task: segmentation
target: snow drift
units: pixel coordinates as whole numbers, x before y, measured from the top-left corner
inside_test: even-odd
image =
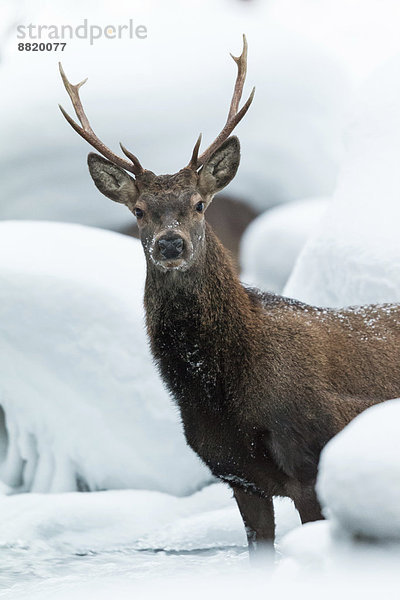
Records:
[[[88,494],[75,493],[63,494],[21,494],[17,496],[0,496],[1,532],[1,544],[6,543],[10,546],[23,545],[30,547],[32,551],[48,549],[69,553],[106,552],[129,550],[157,550],[161,548],[186,551],[219,547],[246,546],[246,536],[240,515],[230,489],[225,484],[213,484],[190,496],[178,497],[156,491],[142,490],[113,490]]]
[[[0,228],[0,479],[12,490],[42,492],[58,492],[78,489],[141,488],[179,494],[189,493],[210,480],[210,474],[186,444],[177,413],[153,366],[146,340],[142,302],[145,268],[142,250],[138,241],[121,235],[76,225],[36,222],[1,222]]]
[[[347,150],[339,178],[338,187],[323,220],[304,248],[285,288],[285,294],[313,304],[332,306],[400,301],[400,238],[399,234],[400,212],[400,170],[398,165],[400,153],[400,80],[398,76],[400,65],[399,55],[379,69],[360,90],[349,119],[345,137]]]
[[[309,237],[316,229],[320,220],[328,205],[328,200],[324,198],[309,198],[274,208],[255,219],[246,230],[242,238],[240,251],[241,279],[245,284],[257,287],[265,291],[281,293],[290,275],[298,255]]]
[[[370,408],[359,415],[341,432],[331,440],[323,450],[320,462],[317,489],[320,500],[327,516],[335,520],[344,531],[367,538],[400,540],[400,438],[399,434],[400,412],[400,400],[396,399]]]

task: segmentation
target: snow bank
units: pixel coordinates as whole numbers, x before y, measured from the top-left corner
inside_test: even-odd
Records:
[[[321,455],[317,488],[318,494],[327,516],[337,521],[344,530],[353,534],[371,538],[400,540],[400,438],[399,434],[400,412],[400,400],[396,399],[370,408],[362,413],[328,443]]]
[[[315,233],[309,240],[302,252],[285,289],[285,294],[313,304],[331,306],[396,301],[400,301],[400,238],[399,234],[400,212],[400,171],[398,165],[400,153],[400,56],[397,56],[375,72],[360,90],[351,113],[346,133],[347,152],[340,175],[337,189],[325,216]]]
[[[27,547],[33,551],[45,549],[49,552],[61,552],[67,555],[73,553],[107,552],[128,550],[133,551],[200,552],[211,549],[240,548],[247,551],[247,544],[244,526],[231,490],[226,484],[214,483],[189,496],[179,497],[159,492],[144,490],[123,490],[86,493],[38,494],[34,493],[5,496],[0,496],[0,549],[5,546],[12,548]],[[299,525],[299,518],[291,501],[277,497],[274,501],[276,516],[278,545],[280,539]]]
[[[86,493],[68,493],[43,495],[34,493],[0,497],[1,530],[0,545],[17,546],[27,546],[33,551],[46,548],[67,554],[75,553],[106,552],[129,550],[147,551],[163,549],[179,551],[200,550],[208,548],[232,546],[246,546],[246,538],[241,518],[228,485],[214,484],[192,495],[180,498],[159,492],[143,490],[129,490]],[[171,535],[164,545],[166,531],[171,531]]]
[[[241,279],[245,284],[257,287],[263,290],[281,293],[288,279],[299,254],[310,235],[315,231],[320,220],[328,205],[328,200],[324,198],[310,198],[274,208],[255,219],[246,230],[242,238],[240,252],[240,262],[242,269]]]
[[[125,24],[130,20],[147,25],[148,37],[144,40],[98,40],[91,46],[87,40],[77,39],[69,41],[64,53],[38,52],[18,52],[15,36],[11,36],[4,49],[0,72],[1,90],[0,111],[8,117],[1,122],[0,168],[2,173],[3,198],[0,207],[0,219],[38,219],[79,222],[92,225],[117,228],[130,222],[130,214],[100,195],[91,182],[86,166],[86,156],[90,148],[66,123],[58,108],[59,102],[73,115],[73,110],[57,70],[57,60],[62,60],[66,73],[73,83],[90,76],[81,93],[90,121],[98,135],[117,152],[120,140],[139,157],[143,165],[159,173],[176,171],[187,163],[198,133],[202,131],[205,146],[213,139],[225,121],[235,75],[235,66],[228,53],[240,53],[242,32],[246,32],[249,44],[248,94],[254,84],[257,90],[253,106],[237,131],[242,143],[243,155],[239,174],[228,188],[230,192],[262,209],[276,203],[332,191],[341,150],[340,123],[350,92],[345,66],[328,51],[286,25],[284,13],[275,14],[269,3],[215,2],[211,0],[192,0],[188,10],[181,0],[132,2],[86,2],[84,16],[90,24]],[[56,3],[25,3],[23,23],[81,24],[83,20],[82,6],[62,0]],[[26,102],[26,81],[35,80]]]
[[[335,592],[332,597],[342,595],[346,598],[352,597],[349,591],[353,585],[357,589],[355,596],[370,594],[374,598],[381,597],[382,593],[386,597],[397,598],[400,581],[400,576],[398,567],[400,556],[400,547],[399,543],[372,542],[353,537],[335,522],[329,521],[317,521],[292,530],[281,542],[283,557],[277,568],[276,580],[284,582],[290,580],[307,580],[313,593],[313,597],[319,597],[313,585],[319,581],[324,581],[327,589]]]
[[[121,235],[76,225],[36,222],[1,222],[0,230],[0,479],[13,490],[40,492],[58,492],[78,489],[141,488],[179,494],[187,494],[210,480],[209,472],[186,445],[178,415],[153,366],[145,334],[142,302],[145,268],[142,250],[138,241]]]

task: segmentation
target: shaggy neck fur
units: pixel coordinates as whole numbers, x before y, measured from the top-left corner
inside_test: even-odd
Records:
[[[145,305],[148,330],[154,355],[164,379],[180,405],[199,397],[202,403],[217,407],[222,402],[231,402],[233,407],[240,386],[234,380],[251,371],[255,353],[251,346],[257,326],[257,316],[261,309],[250,297],[235,275],[229,255],[210,228],[206,225],[205,242],[194,265],[186,271],[161,272],[149,262],[145,290]]]

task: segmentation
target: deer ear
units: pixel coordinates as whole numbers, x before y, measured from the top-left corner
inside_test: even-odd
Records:
[[[112,200],[121,203],[128,205],[132,205],[136,201],[138,194],[138,190],[134,179],[128,175],[126,171],[99,155],[94,153],[89,153],[88,158],[88,165],[91,176],[95,184],[99,191]]]
[[[240,160],[240,146],[238,138],[235,135],[229,138],[215,151],[204,165],[199,174],[199,180],[198,185],[200,192],[206,195],[212,195],[221,190],[233,179],[236,174]]]

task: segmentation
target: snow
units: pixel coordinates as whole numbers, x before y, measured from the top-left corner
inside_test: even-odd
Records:
[[[251,223],[242,237],[240,250],[241,278],[245,284],[256,287],[262,290],[281,293],[292,271],[297,258],[308,238],[316,229],[328,205],[328,199],[319,197],[301,200],[276,207],[262,214]]]
[[[361,592],[366,600],[380,598],[382,593],[389,600],[397,598],[396,589],[397,580],[393,581],[393,577],[388,580],[380,576],[377,581],[371,581],[368,577],[368,584],[361,584],[350,576],[342,580],[327,583],[321,578],[314,578],[314,581],[307,580],[293,581],[280,581],[276,580],[268,581],[266,577],[256,573],[245,572],[245,574],[233,570],[227,574],[206,577],[197,573],[190,578],[156,578],[150,581],[124,582],[117,585],[109,579],[104,579],[96,583],[92,582],[81,588],[74,585],[67,591],[57,593],[54,589],[49,593],[32,596],[35,600],[39,598],[43,600],[52,599],[61,600],[94,598],[107,599],[116,594],[120,600],[130,600],[133,596],[145,600],[163,598],[170,600],[182,600],[189,597],[195,600],[203,600],[205,596],[214,599],[222,598],[227,594],[234,600],[239,600],[246,596],[250,591],[261,598],[271,594],[285,600],[295,597],[301,600],[323,597],[330,600],[340,597],[349,598],[355,597]],[[22,598],[19,594],[14,598]]]
[[[39,222],[0,222],[0,405],[5,415],[5,423],[0,423],[0,479],[12,490],[43,492],[72,491],[78,489],[141,488],[181,495],[192,492],[211,480],[210,473],[186,444],[177,410],[163,386],[151,359],[144,325],[143,294],[145,267],[142,249],[138,241],[122,235],[77,225]]]
[[[313,304],[324,306],[337,306],[400,301],[400,238],[398,234],[398,224],[400,220],[400,172],[398,168],[398,158],[400,154],[400,83],[397,75],[400,67],[400,56],[397,56],[376,71],[360,89],[350,114],[346,131],[346,153],[339,177],[337,189],[323,220],[302,251],[284,291],[286,295],[292,296]]]
[[[281,543],[283,558],[278,566],[277,573],[280,579],[284,577],[305,577],[314,580],[320,578],[326,582],[334,589],[337,584],[341,585],[351,583],[355,583],[358,588],[364,592],[386,586],[389,593],[398,593],[398,587],[400,583],[400,575],[398,569],[398,562],[400,558],[400,545],[396,542],[359,539],[355,537],[331,520],[310,523],[293,530],[285,536]]]
[[[341,432],[330,441],[322,452],[319,468],[317,491],[326,515],[346,531],[356,536],[379,539],[394,539],[400,541],[400,467],[399,463],[400,447],[399,425],[400,419],[400,399],[395,399],[370,408],[359,415]]]
[[[367,410],[327,445],[322,457],[318,490],[329,521],[301,525],[291,502],[276,499],[279,561],[262,571],[249,571],[243,524],[228,487],[212,483],[209,472],[186,446],[178,414],[152,365],[143,324],[144,259],[138,241],[103,231],[62,223],[4,222],[0,224],[0,407],[0,479],[5,493],[31,492],[0,497],[0,596],[4,598],[166,598],[243,597],[249,593],[283,598],[398,597],[399,584],[399,496],[396,428],[400,399]],[[147,45],[99,44],[91,50],[81,42],[71,45],[62,61],[73,82],[91,74],[83,95],[93,124],[101,123],[101,138],[128,143],[149,168],[175,171],[186,157],[200,129],[210,139],[223,120],[233,74],[226,49],[236,50],[243,28],[248,33],[250,48],[249,84],[258,84],[255,105],[238,132],[243,145],[243,164],[231,190],[260,208],[301,197],[331,194],[341,149],[339,138],[341,114],[347,102],[348,88],[343,68],[323,45],[323,29],[312,22],[302,0],[295,11],[286,3],[256,3],[218,4],[203,0],[201,11],[181,11],[177,21],[170,6],[150,1],[145,8],[131,2],[126,10],[118,3],[107,9],[118,22],[133,14],[155,32]],[[399,194],[400,107],[399,58],[377,71],[361,89],[348,120],[345,157],[336,192],[321,222],[316,214],[324,202],[311,199],[261,218],[253,264],[247,258],[245,276],[259,281],[268,274],[272,285],[280,286],[311,230],[284,293],[317,304],[331,306],[400,300]],[[4,150],[0,156],[3,178],[2,217],[62,219],[116,227],[132,221],[129,212],[98,195],[85,170],[86,147],[51,108],[60,100],[68,106],[57,75],[55,56],[41,54],[32,67],[32,56],[15,54],[13,37],[2,49],[1,77]],[[80,10],[61,2],[56,13],[50,4],[26,6],[28,21],[81,20]],[[382,45],[369,33],[370,57],[386,52],[398,31],[385,3],[377,14],[377,27],[389,32]],[[356,42],[360,64],[364,46],[349,25],[358,2],[346,0],[344,24]],[[105,14],[103,3],[87,3],[87,15],[98,20]],[[267,259],[279,259],[283,278],[273,280]],[[358,16],[369,20],[373,3],[364,2]],[[304,18],[315,43],[303,39]],[[28,103],[25,88],[35,75]],[[76,488],[95,490],[77,494]],[[125,62],[134,52],[136,61]]]
[[[174,172],[187,163],[199,131],[203,132],[204,148],[216,136],[225,121],[235,75],[235,66],[228,53],[239,54],[243,30],[247,34],[249,45],[249,68],[245,94],[257,85],[255,100],[243,123],[236,129],[242,144],[242,160],[239,174],[229,187],[229,193],[246,200],[261,210],[272,205],[311,195],[331,194],[342,149],[340,136],[342,116],[349,99],[350,88],[346,64],[319,43],[309,41],[301,31],[294,32],[284,24],[292,18],[275,13],[269,3],[248,3],[236,1],[191,0],[191,10],[182,10],[182,0],[134,2],[85,2],[84,16],[91,23],[126,23],[131,18],[146,25],[149,33],[146,40],[99,40],[92,46],[85,40],[70,40],[63,54],[18,52],[14,35],[3,43],[3,60],[0,64],[0,79],[3,91],[0,98],[1,113],[8,115],[1,123],[0,167],[3,174],[0,218],[69,221],[111,228],[125,227],[133,221],[129,213],[100,195],[91,182],[86,165],[86,157],[90,147],[67,124],[58,109],[58,102],[73,115],[73,110],[58,73],[57,62],[61,58],[66,74],[73,83],[90,77],[80,92],[90,121],[98,135],[118,153],[120,140],[139,157],[143,165],[157,173]],[[63,0],[59,2],[26,3],[23,23],[82,24],[82,7]],[[34,80],[29,96],[26,101],[26,82]]]
[[[221,484],[216,484],[189,498],[178,499],[174,506],[168,505],[167,511],[172,527],[176,523],[178,531],[184,531],[179,525],[180,515],[187,513],[186,548],[184,542],[177,552],[174,546],[162,551],[155,545],[156,552],[144,547],[140,549],[136,541],[130,545],[112,546],[117,537],[112,530],[108,549],[106,542],[111,531],[98,522],[100,535],[105,537],[96,552],[79,550],[68,552],[66,546],[55,551],[52,537],[45,537],[45,527],[39,530],[39,538],[29,544],[20,542],[13,545],[0,545],[3,571],[2,583],[17,573],[18,579],[11,589],[0,591],[0,597],[16,599],[23,598],[62,600],[92,598],[188,598],[220,598],[225,594],[236,600],[251,592],[262,598],[266,594],[283,598],[325,598],[334,599],[338,597],[397,598],[399,581],[398,567],[399,547],[369,547],[339,536],[328,522],[316,522],[293,530],[281,540],[282,559],[274,564],[268,563],[257,569],[249,567],[238,511]],[[138,492],[124,491],[65,495],[73,497],[72,510],[77,513],[78,503],[86,497],[93,498],[99,507],[99,497],[103,496],[103,509],[110,499],[110,509],[122,507],[121,516],[127,519],[127,528],[132,527],[132,540],[141,527],[129,514],[128,503],[133,501],[133,508],[140,507],[144,514],[144,524],[152,530],[155,541],[162,539],[157,531],[162,521],[159,511],[153,523],[149,518],[145,504],[134,497],[147,494],[150,509],[161,508],[165,495],[154,492]],[[202,530],[207,532],[199,543],[190,521],[202,523]],[[28,512],[35,499],[33,494],[18,497]],[[217,525],[212,506],[218,506],[219,520]],[[226,540],[223,525],[230,528],[230,539]],[[14,518],[15,514],[5,505],[7,517]],[[49,502],[58,500],[56,495],[44,497]],[[225,547],[219,542],[225,542],[238,544]],[[49,517],[43,512],[43,526]],[[66,504],[57,512],[68,509]],[[81,535],[85,540],[86,532],[82,530]],[[89,529],[89,538],[95,539]],[[124,495],[127,501],[124,509]]]
[[[107,552],[126,549],[133,550],[197,550],[212,547],[245,546],[246,542],[242,522],[229,488],[221,484],[213,484],[190,496],[178,497],[163,493],[146,490],[116,490],[88,493],[38,494],[34,493],[0,497],[1,528],[0,545],[29,547],[31,551],[47,549],[68,554],[81,554]],[[166,532],[170,530],[172,534],[168,541],[168,547],[164,546]]]
[[[12,548],[24,547],[32,551],[46,550],[66,554],[100,553],[125,550],[130,551],[200,552],[210,550],[233,548],[247,550],[247,545],[244,526],[230,488],[224,483],[214,483],[191,495],[179,497],[164,493],[146,490],[115,490],[87,493],[74,492],[58,494],[44,494],[30,493],[8,496],[0,496],[1,531],[0,548],[6,546]],[[276,498],[274,502],[276,514],[278,543],[290,531],[300,524],[299,516],[290,499]]]
[[[113,589],[118,596],[126,585],[132,592],[142,579],[148,584],[158,578],[170,579],[176,576],[196,577],[196,573],[207,574],[207,581],[224,573],[237,574],[248,570],[247,544],[243,523],[229,487],[221,482],[206,487],[199,492],[181,498],[158,492],[143,490],[128,490],[85,493],[39,494],[34,493],[0,497],[0,555],[3,570],[0,579],[0,594],[13,583],[13,596],[38,593],[38,597],[59,593],[81,593],[89,587],[92,595],[101,593],[103,587]],[[283,536],[299,525],[299,517],[290,500],[275,499],[278,547]]]

